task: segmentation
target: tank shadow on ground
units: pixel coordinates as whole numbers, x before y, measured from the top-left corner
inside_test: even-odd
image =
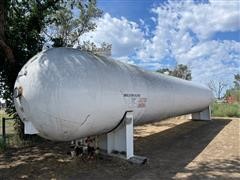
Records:
[[[179,172],[188,172],[185,168],[214,138],[231,120],[225,119],[218,119],[210,122],[190,121],[161,132],[142,138],[138,138],[135,142],[135,154],[145,156],[149,158],[149,163],[143,166],[133,165],[130,164],[125,161],[117,159],[100,159],[96,161],[88,162],[83,162],[79,160],[70,160],[66,153],[68,146],[66,143],[58,143],[48,142],[33,147],[17,149],[12,149],[0,156],[0,179],[5,179],[27,178],[32,179],[38,178],[42,179],[46,178],[75,179],[83,178],[84,179],[131,179],[171,179]],[[191,177],[204,179],[209,178],[206,173],[216,168],[220,171],[228,172],[230,173],[238,171],[239,173],[239,168],[237,168],[237,159],[226,162],[211,162],[211,164],[201,164],[198,168],[190,172],[192,173]],[[212,176],[214,178],[221,177],[221,175]]]
[[[150,167],[142,170],[139,174],[132,177],[138,179],[143,179],[149,177],[152,179],[156,179],[161,178],[168,179],[172,178],[179,172],[185,171],[185,167],[196,157],[202,152],[205,148],[226,125],[232,121],[228,119],[215,119],[212,121],[190,121],[158,133],[142,138],[138,138],[135,144],[135,153],[140,155],[147,156],[149,160]],[[240,171],[239,170],[236,165],[237,159],[231,161],[218,163],[219,162],[212,162],[208,167],[208,164],[202,164],[193,172],[192,177],[202,176],[198,178],[207,179],[209,178],[206,172],[216,169],[232,172]],[[226,169],[222,168],[224,163],[231,163]],[[215,178],[218,178],[217,174]]]

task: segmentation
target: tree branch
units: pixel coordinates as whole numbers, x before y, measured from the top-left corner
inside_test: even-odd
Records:
[[[15,64],[16,60],[15,62],[15,58],[12,50],[1,38],[0,40],[0,47],[3,51],[6,57],[6,59],[10,62],[8,63]]]

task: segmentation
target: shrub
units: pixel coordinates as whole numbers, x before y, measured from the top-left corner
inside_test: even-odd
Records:
[[[212,114],[213,116],[224,117],[240,117],[240,104],[238,103],[233,104],[219,103],[213,103],[212,108]]]

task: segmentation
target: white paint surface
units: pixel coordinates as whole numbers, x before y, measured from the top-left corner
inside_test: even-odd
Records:
[[[142,70],[135,66],[125,64],[121,62],[83,52],[76,49],[66,48],[54,48],[39,53],[35,56],[22,68],[16,81],[15,87],[22,87],[23,91],[21,99],[15,99],[15,107],[21,118],[31,122],[42,137],[53,140],[64,141],[72,140],[88,136],[102,134],[112,130],[120,121],[126,111],[133,111],[134,120],[134,124],[144,124],[179,115],[197,112],[201,111],[207,108],[213,99],[212,92],[206,87],[187,81],[157,73],[153,73]]]

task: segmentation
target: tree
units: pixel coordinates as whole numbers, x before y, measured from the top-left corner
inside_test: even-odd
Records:
[[[172,71],[170,69],[166,68],[161,68],[163,69],[158,69],[156,72],[164,74],[170,75],[170,74]]]
[[[14,85],[17,74],[23,65],[29,59],[39,51],[41,50],[44,40],[40,33],[46,23],[46,19],[45,17],[52,13],[59,8],[59,0],[50,0],[44,1],[36,0],[0,0],[0,87],[1,91],[0,93],[0,97],[6,100],[7,108],[7,113],[12,114],[17,118],[14,107],[12,98]],[[23,134],[23,125],[19,119],[16,124],[17,129],[19,133],[20,137],[24,137]]]
[[[240,74],[235,74],[234,77],[234,82],[233,80],[234,86],[232,88],[228,89],[227,90],[225,94],[225,98],[232,97],[234,100],[235,101],[239,103],[240,103]]]
[[[225,97],[224,95],[225,98],[232,97],[233,101],[240,103],[240,89],[231,88],[231,89],[226,90]]]
[[[1,88],[0,97],[6,100],[7,108],[7,113],[12,114],[17,117],[14,106],[12,96],[13,98],[13,88],[18,72],[27,61],[38,52],[41,51],[43,46],[46,41],[52,41],[55,46],[73,46],[74,44],[82,34],[95,29],[97,25],[91,20],[101,15],[101,11],[96,6],[96,0],[83,1],[81,0],[73,0],[69,1],[57,0],[0,0],[0,90]],[[73,8],[75,8],[79,9],[80,13],[79,17],[77,18],[73,16]],[[18,121],[17,126],[20,126],[20,134],[23,138],[23,125],[21,121]],[[54,32],[50,35],[45,35],[49,32]],[[53,26],[57,31],[53,31]]]
[[[240,88],[240,74],[235,74],[234,77],[234,88],[239,90]]]
[[[88,41],[84,41],[83,44],[78,47],[80,49],[84,51],[92,52],[92,53],[105,56],[111,56],[111,52],[112,46],[111,44],[108,44],[104,42],[99,46],[101,47],[97,47],[95,43]]]
[[[215,97],[219,100],[220,100],[224,97],[223,94],[224,90],[227,86],[227,84],[225,82],[221,81],[215,81],[211,80],[208,84],[208,86],[213,92]]]
[[[181,64],[177,65],[175,69],[171,70],[167,68],[160,69],[155,72],[157,72],[166,74],[176,77],[181,78],[186,80],[190,80],[192,79],[191,74],[191,70],[189,70],[187,65],[186,65]]]
[[[191,80],[192,79],[191,75],[191,71],[189,70],[187,65],[179,64],[171,73],[171,75],[176,77],[188,80]]]
[[[96,0],[83,1],[81,0],[75,0],[73,1],[66,1],[60,4],[61,7],[52,15],[48,16],[49,23],[43,31],[46,36],[52,43],[54,47],[71,47],[76,46],[80,49],[85,51],[89,51],[98,54],[109,56],[111,55],[111,45],[104,42],[98,46],[94,43],[89,41],[81,41],[84,43],[80,43],[81,36],[85,33],[95,30],[97,26],[94,20],[102,16],[102,11],[96,7]]]
[[[54,43],[53,46],[56,47],[61,47],[65,46],[69,47],[73,47],[74,44],[79,43],[79,37],[85,33],[91,31],[95,30],[97,25],[93,20],[102,16],[102,12],[96,5],[96,0],[83,1],[81,0],[73,0],[71,1],[65,1],[60,4],[60,8],[53,14],[47,17],[49,20],[49,24],[45,28],[44,32],[50,39]]]

